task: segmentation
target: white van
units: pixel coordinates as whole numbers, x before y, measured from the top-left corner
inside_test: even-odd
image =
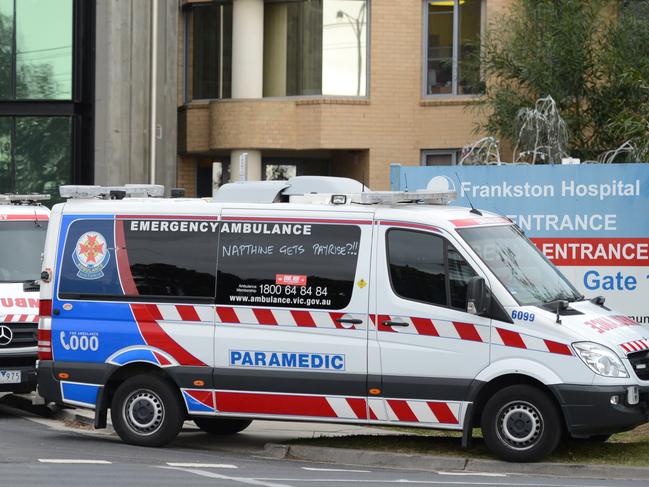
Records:
[[[37,281],[40,277],[42,255],[49,216],[49,209],[38,203],[49,199],[49,195],[31,195],[1,194],[0,199],[0,395],[7,392],[26,393],[34,390],[36,386],[36,376],[35,367],[37,356],[37,334],[39,289]]]
[[[120,201],[100,199],[110,193],[100,188],[62,188],[62,194],[87,196],[54,206],[45,247],[39,333],[38,387],[47,401],[96,409],[96,427],[104,426],[109,408],[115,429],[125,442],[158,447],[174,439],[189,416],[202,429],[216,435],[242,431],[254,418],[423,427],[464,431],[463,444],[468,444],[473,426],[481,426],[487,446],[499,457],[511,461],[537,461],[553,451],[563,434],[601,439],[647,422],[649,382],[649,332],[627,317],[606,307],[603,298],[585,299],[508,219],[476,210],[447,206],[452,194],[371,192],[355,181],[336,178],[297,177],[287,182],[234,183],[223,187],[213,200],[132,198],[127,190],[109,192]]]

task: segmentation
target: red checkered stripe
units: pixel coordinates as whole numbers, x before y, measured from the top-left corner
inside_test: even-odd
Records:
[[[38,323],[39,319],[39,315],[23,314],[8,314],[1,318],[0,317],[0,321],[5,322],[15,322],[34,323]]]
[[[318,328],[341,329],[365,329],[365,324],[341,324],[337,320],[341,318],[356,318],[363,319],[364,315],[358,315],[336,312],[260,308],[188,305],[158,304],[146,305],[153,308],[160,317],[160,321],[169,322],[199,322],[212,323],[214,319],[222,324],[232,324]]]
[[[569,345],[554,341],[537,337],[498,327],[495,327],[492,336],[492,344],[515,348],[537,351],[568,356],[574,356]]]
[[[643,338],[638,340],[628,342],[620,344],[620,346],[627,354],[645,350],[649,349],[649,338]]]
[[[424,335],[435,337],[455,339],[478,342],[489,343],[489,326],[478,325],[469,323],[445,321],[434,321],[428,318],[415,317],[392,315],[380,315],[370,315],[373,325],[377,327],[379,332],[390,332],[394,333]],[[382,324],[385,321],[395,321],[408,323],[408,327],[390,327]]]
[[[293,416],[352,419],[367,420],[366,398],[358,397],[329,396],[315,395],[291,394],[256,392],[248,392],[215,390],[217,412],[228,413],[263,415]]]
[[[393,421],[413,423],[421,423],[447,425],[460,425],[463,413],[466,409],[466,403],[458,402],[433,401],[410,399],[369,398],[369,412],[371,420],[386,421]]]
[[[371,322],[378,327],[378,331],[383,332],[424,335],[436,337],[478,342],[495,344],[509,347],[539,351],[569,356],[573,354],[568,345],[551,340],[544,339],[497,327],[491,339],[490,327],[485,325],[479,325],[468,323],[437,320],[434,321],[428,318],[387,315],[371,315]],[[399,321],[408,323],[408,327],[391,327],[383,325],[383,321]]]
[[[213,323],[214,317],[214,310],[213,306],[187,305],[159,304],[149,305],[156,308],[159,315],[162,318],[161,321],[170,322],[200,322]]]
[[[215,390],[216,411],[220,413],[331,418],[354,420],[366,420],[450,425],[460,425],[464,403],[454,402],[395,399],[370,398],[369,402],[363,397],[352,397],[328,395],[313,395]],[[203,400],[204,405],[209,403]],[[210,396],[205,395],[205,400]]]
[[[238,324],[295,327],[336,329],[365,329],[365,324],[341,324],[337,320],[341,318],[356,318],[363,319],[364,315],[357,315],[338,312],[314,311],[283,309],[253,308],[241,307],[230,307],[216,306],[217,321],[223,324]]]

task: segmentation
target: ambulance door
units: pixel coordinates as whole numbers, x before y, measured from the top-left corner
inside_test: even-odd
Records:
[[[218,217],[214,215],[164,215],[101,215],[97,216],[67,215],[63,217],[58,268],[59,284],[57,296],[53,299],[52,345],[55,361],[84,363],[91,362],[120,367],[135,363],[149,363],[166,369],[182,389],[190,410],[209,411],[209,404],[200,404],[185,394],[186,388],[192,388],[195,381],[201,380],[209,385],[213,365],[214,303]],[[97,384],[105,379],[101,368],[88,369],[82,364],[83,376]],[[78,388],[63,385],[64,401],[77,401]],[[96,377],[91,377],[89,370],[94,370]]]
[[[219,413],[225,415],[278,418],[308,418],[332,421],[353,421],[367,419],[366,397],[368,308],[372,233],[371,216],[365,212],[340,212],[241,210],[224,208],[218,248],[217,292],[214,384],[216,388],[216,406]]]
[[[380,221],[377,226],[376,277],[373,281],[376,287],[371,314],[374,325],[372,339],[377,341],[380,352],[381,374],[380,395],[370,397],[370,415],[378,420],[432,425],[447,428],[461,428],[470,384],[475,376],[489,363],[490,344],[490,319],[466,313],[466,290],[468,280],[477,274],[476,268],[462,253],[449,237],[439,230],[419,225]]]

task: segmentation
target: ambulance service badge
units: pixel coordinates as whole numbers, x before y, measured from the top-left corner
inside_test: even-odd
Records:
[[[103,270],[108,263],[110,256],[105,238],[99,232],[86,232],[77,241],[72,257],[75,264],[79,270],[77,277],[90,280],[98,279],[104,276]]]

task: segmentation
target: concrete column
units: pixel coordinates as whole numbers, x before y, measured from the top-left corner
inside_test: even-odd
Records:
[[[263,94],[263,54],[264,24],[264,0],[234,0],[233,7],[232,72],[232,99],[249,98],[261,98]]]
[[[263,66],[264,44],[264,0],[234,0],[233,5],[232,72],[232,99],[258,99],[263,97]],[[232,181],[239,181],[239,156],[244,152],[248,152],[248,180],[261,180],[261,151],[255,150],[233,150],[231,154],[230,173]]]
[[[148,1],[101,0],[96,2],[96,6],[95,121],[95,184],[106,185],[120,185],[128,183],[149,183],[151,143],[155,139],[156,149],[156,183],[165,185],[167,189],[176,185],[177,104],[178,0],[158,0],[158,45],[156,115],[156,136],[153,140],[150,133],[151,99],[150,95],[152,3]]]

